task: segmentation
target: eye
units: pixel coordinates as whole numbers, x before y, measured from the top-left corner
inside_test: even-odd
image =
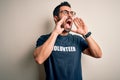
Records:
[[[74,14],[73,11],[69,12],[73,15]]]
[[[62,12],[65,14],[69,14],[68,13],[66,10]]]
[[[73,15],[77,14],[73,11],[69,12]]]

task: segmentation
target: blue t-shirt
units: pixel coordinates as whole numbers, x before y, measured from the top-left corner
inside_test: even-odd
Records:
[[[81,61],[81,53],[84,49],[88,48],[88,45],[86,41],[81,37],[77,35],[68,34],[67,36],[60,36],[60,35],[58,36],[54,45],[53,50],[51,54],[44,63],[45,70],[46,74],[46,80],[82,80],[82,76]],[[37,47],[41,45],[49,38],[50,34],[46,34],[48,35],[42,35],[38,40],[36,46]]]

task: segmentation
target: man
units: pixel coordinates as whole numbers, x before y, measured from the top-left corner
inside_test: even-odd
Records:
[[[46,74],[46,80],[82,80],[81,60],[81,53],[83,53],[91,56],[96,58],[100,58],[102,54],[102,52],[99,46],[98,45],[91,36],[91,32],[88,32],[88,29],[83,20],[77,17],[74,18],[74,17],[76,13],[70,9],[72,8],[68,2],[63,2],[55,8],[53,12],[54,20],[56,25],[54,29],[50,34],[44,35],[39,38],[37,42],[36,48],[34,52],[34,56],[37,63],[41,64],[44,63],[45,70]],[[72,31],[83,36],[83,39],[82,37],[77,35],[73,35],[68,32]],[[75,30],[71,28],[73,23],[75,24],[76,28]]]

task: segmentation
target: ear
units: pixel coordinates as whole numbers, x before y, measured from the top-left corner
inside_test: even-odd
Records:
[[[56,16],[54,16],[54,19],[55,23],[58,22],[58,17]]]

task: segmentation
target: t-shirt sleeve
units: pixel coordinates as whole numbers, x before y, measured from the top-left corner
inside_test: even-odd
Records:
[[[36,48],[40,46],[48,39],[48,35],[43,35],[39,37],[36,43]]]
[[[43,37],[39,37],[36,43],[36,48],[42,45],[44,41],[44,38]]]
[[[82,52],[83,51],[87,48],[88,48],[88,45],[86,41],[81,37],[80,42]]]

